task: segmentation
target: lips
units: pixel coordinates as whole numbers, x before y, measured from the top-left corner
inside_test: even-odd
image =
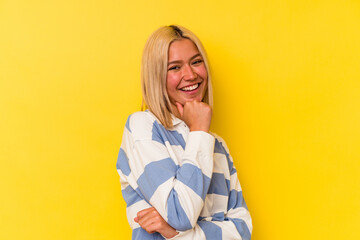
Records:
[[[197,89],[200,85],[200,83],[197,83],[195,84],[181,88],[180,90],[185,91],[192,91]]]

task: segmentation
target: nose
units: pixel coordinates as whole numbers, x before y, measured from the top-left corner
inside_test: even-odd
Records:
[[[192,67],[188,65],[185,65],[183,68],[183,79],[189,81],[193,80],[197,78],[197,74],[196,73]]]

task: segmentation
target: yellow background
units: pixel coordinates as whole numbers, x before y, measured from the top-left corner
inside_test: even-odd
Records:
[[[186,26],[198,35],[207,49],[213,72],[215,103],[212,129],[227,141],[237,167],[247,203],[252,215],[254,228],[253,240],[326,239],[360,239],[360,149],[360,1],[303,0],[289,1],[192,1],[188,0],[178,1],[85,1],[77,0],[49,1],[1,0],[0,8],[0,239],[43,239],[60,240],[130,239],[131,233],[125,214],[125,204],[121,196],[120,185],[115,165],[124,125],[128,115],[140,108],[141,102],[139,69],[142,49],[148,36],[160,26],[176,23]]]

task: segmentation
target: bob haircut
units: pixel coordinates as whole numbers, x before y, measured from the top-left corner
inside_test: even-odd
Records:
[[[208,74],[207,87],[202,101],[213,107],[213,99],[210,69],[207,57],[205,50],[200,41],[190,30],[178,25],[162,26],[154,32],[149,38],[146,43],[143,52],[141,70],[141,82],[143,101],[142,106],[142,110],[148,108],[158,119],[165,128],[169,129],[173,127],[171,112],[171,103],[166,89],[168,56],[169,45],[176,40],[187,39],[191,40],[195,44],[203,59]]]

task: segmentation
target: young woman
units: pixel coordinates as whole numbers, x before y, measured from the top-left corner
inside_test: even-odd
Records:
[[[149,38],[144,48],[141,74],[143,99],[147,110],[130,115],[125,126],[117,163],[123,196],[127,204],[127,217],[133,232],[132,239],[250,239],[252,230],[251,218],[243,197],[241,187],[237,177],[237,173],[225,142],[217,135],[209,132],[212,114],[212,90],[209,66],[204,48],[197,37],[190,31],[180,26],[171,25],[159,28]]]

